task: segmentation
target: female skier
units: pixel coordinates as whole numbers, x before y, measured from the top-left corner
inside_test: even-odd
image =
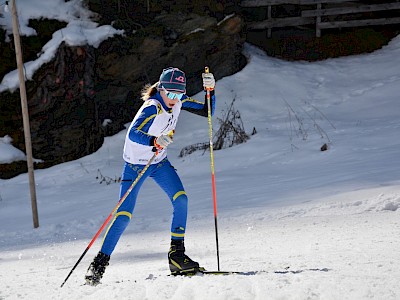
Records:
[[[173,141],[172,137],[181,109],[187,110],[208,117],[208,107],[207,102],[203,103],[186,96],[186,80],[185,73],[177,68],[170,67],[162,71],[158,82],[152,85],[146,85],[142,92],[143,104],[135,116],[128,130],[123,151],[124,166],[121,181],[120,200],[141,171],[153,156],[156,149],[157,154],[147,170],[118,209],[111,224],[106,232],[101,249],[90,265],[85,278],[87,283],[91,285],[98,285],[109,263],[110,257],[120,237],[131,219],[139,190],[146,178],[151,177],[167,194],[173,206],[173,212],[171,228],[171,242],[168,254],[169,266],[172,274],[178,274],[188,272],[196,272],[199,268],[199,264],[191,259],[185,254],[184,239],[187,217],[188,199],[181,181],[175,170],[167,158],[167,146]],[[204,90],[210,90],[211,102],[211,114],[213,114],[215,105],[215,97],[214,93],[215,81],[213,73],[202,73]]]

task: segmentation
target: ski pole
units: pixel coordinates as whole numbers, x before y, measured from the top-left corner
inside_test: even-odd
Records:
[[[107,218],[103,224],[97,232],[80,257],[67,276],[64,281],[61,285],[62,288],[64,285],[80,262],[86,254],[105,227],[109,222],[118,209],[120,207],[132,190],[137,183],[147,170],[155,158],[157,154],[157,152],[155,152],[151,159],[148,162],[130,186],[123,196],[122,196],[113,210]],[[155,148],[153,148],[153,151],[155,151]]]
[[[218,238],[217,214],[217,202],[216,193],[215,174],[214,165],[213,144],[213,140],[212,142],[213,137],[212,128],[211,107],[211,103],[210,88],[206,88],[207,103],[208,109],[208,118],[210,145],[210,151],[211,169],[212,191],[213,199],[214,213],[215,229],[216,239],[217,259],[218,271],[220,271],[219,251]],[[209,73],[209,68],[205,66],[205,73]]]

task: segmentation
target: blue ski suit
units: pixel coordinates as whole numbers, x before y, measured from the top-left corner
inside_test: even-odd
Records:
[[[120,188],[120,199],[124,195],[138,175],[142,171],[149,159],[154,153],[153,151],[154,140],[160,133],[167,132],[174,129],[181,109],[204,116],[208,116],[208,106],[206,100],[204,103],[197,101],[186,95],[181,99],[179,105],[171,109],[166,106],[159,92],[158,92],[144,103],[133,120],[128,130],[125,141],[124,152],[124,156],[125,163],[123,169]],[[161,187],[168,196],[173,206],[173,212],[171,228],[171,239],[178,240],[183,240],[185,235],[188,205],[188,199],[182,183],[176,171],[169,161],[166,154],[166,148],[160,152],[144,174],[118,209],[104,237],[101,252],[108,255],[111,255],[119,239],[126,228],[132,217],[138,193],[144,181],[149,177],[153,178],[157,184]],[[211,91],[211,114],[214,114],[215,102],[215,96],[214,91]],[[162,131],[156,131],[158,127]],[[158,135],[151,135],[156,132]]]

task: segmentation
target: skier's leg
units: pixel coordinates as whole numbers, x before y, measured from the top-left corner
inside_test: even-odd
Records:
[[[167,159],[165,159],[158,164],[151,176],[156,182],[165,192],[168,196],[173,206],[173,213],[171,227],[171,240],[183,240],[185,234],[187,217],[188,205],[188,198],[185,191],[181,181],[176,171]]]
[[[185,253],[184,238],[186,227],[188,204],[188,199],[183,187],[182,183],[176,171],[166,158],[164,161],[160,162],[151,176],[167,194],[170,199],[173,206],[173,214],[171,228],[171,243],[168,255],[169,264],[171,272],[174,274],[185,272],[196,272],[199,268],[199,264],[188,257]]]
[[[131,218],[135,205],[138,192],[144,180],[148,175],[146,176],[147,171],[138,182],[124,201],[117,211],[111,224],[108,228],[104,238],[102,247],[90,265],[85,276],[86,282],[90,285],[98,285],[105,271],[106,266],[109,264],[110,256],[114,249],[120,237],[127,226]],[[138,165],[133,165],[125,163],[125,164],[121,180],[120,191],[120,199],[121,199],[144,166]]]
[[[129,223],[130,222],[135,205],[138,193],[144,181],[149,175],[152,170],[148,170],[141,178],[137,183],[125,200],[121,205],[117,211],[111,224],[108,228],[104,237],[101,252],[108,255],[111,255],[119,239]],[[134,165],[125,163],[124,169],[121,180],[120,191],[120,198],[124,195],[143,168],[145,166],[139,165]]]

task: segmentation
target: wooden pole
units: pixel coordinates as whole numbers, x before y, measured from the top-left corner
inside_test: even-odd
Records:
[[[36,192],[35,187],[34,172],[32,151],[31,138],[29,117],[27,100],[25,83],[24,66],[23,64],[21,47],[19,31],[19,25],[17,12],[15,0],[12,0],[12,22],[14,41],[16,56],[18,71],[20,86],[20,93],[22,110],[25,141],[26,152],[27,158],[27,163],[29,178],[30,189],[33,220],[34,229],[39,227],[38,213],[36,199]]]
[[[321,37],[321,31],[320,26],[321,20],[321,16],[319,16],[321,15],[317,16],[316,21],[316,37]],[[320,3],[318,3],[317,6],[317,12],[319,12],[322,8],[322,4]]]
[[[271,19],[272,17],[272,7],[270,4],[267,9],[268,9],[267,12],[267,19]],[[268,38],[271,38],[272,34],[272,28],[270,27],[268,27],[267,34],[268,34]]]

